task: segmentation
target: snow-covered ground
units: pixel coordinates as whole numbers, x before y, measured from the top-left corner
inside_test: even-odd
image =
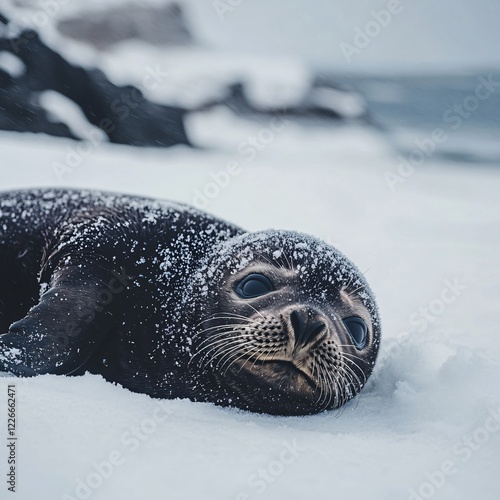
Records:
[[[362,269],[379,299],[383,328],[382,350],[373,376],[361,395],[340,411],[307,417],[270,417],[181,400],[161,402],[117,387],[94,375],[75,378],[48,376],[26,379],[0,377],[0,434],[7,435],[7,384],[16,384],[19,425],[17,494],[11,497],[25,500],[84,499],[106,500],[263,499],[448,499],[499,499],[500,435],[500,344],[499,331],[500,171],[477,165],[470,167],[435,162],[432,157],[391,190],[386,172],[398,173],[399,160],[379,135],[366,127],[316,128],[278,120],[253,124],[219,109],[208,115],[192,117],[188,125],[191,138],[207,148],[142,149],[99,143],[85,145],[62,139],[6,133],[0,134],[0,187],[4,189],[45,186],[86,187],[148,195],[194,204],[249,229],[288,228],[312,233],[336,245]],[[0,452],[1,498],[10,498],[6,484],[7,448]]]

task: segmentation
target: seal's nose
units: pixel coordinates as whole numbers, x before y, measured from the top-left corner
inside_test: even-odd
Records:
[[[290,314],[290,320],[293,330],[295,338],[295,344],[304,346],[317,338],[318,336],[326,327],[325,323],[317,313],[310,309],[293,309]]]

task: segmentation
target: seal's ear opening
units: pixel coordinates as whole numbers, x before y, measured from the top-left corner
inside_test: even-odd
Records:
[[[354,344],[357,349],[361,349],[366,346],[367,334],[367,327],[364,321],[359,317],[349,317],[342,320],[352,339]]]

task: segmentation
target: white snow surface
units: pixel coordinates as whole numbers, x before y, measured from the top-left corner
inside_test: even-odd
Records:
[[[2,50],[0,53],[0,69],[5,71],[13,77],[20,77],[24,72],[26,68],[24,64],[18,57],[14,55],[9,52]]]
[[[44,376],[25,379],[0,376],[0,433],[7,435],[7,384],[16,385],[18,419],[17,468],[17,500],[90,499],[94,500],[233,499],[439,499],[499,499],[500,433],[500,340],[498,334],[500,215],[500,171],[481,166],[467,167],[436,162],[431,158],[391,191],[384,174],[397,171],[398,160],[378,134],[360,127],[321,129],[289,122],[248,153],[250,135],[258,137],[264,128],[219,111],[189,121],[189,135],[208,148],[141,149],[98,142],[86,146],[69,140],[10,133],[0,133],[1,189],[53,186],[83,187],[138,194],[196,204],[214,214],[253,231],[273,227],[308,232],[336,246],[363,271],[377,297],[381,315],[383,340],[374,374],[360,395],[339,411],[306,417],[272,417],[182,400],[160,402],[142,394],[135,394],[89,374],[82,377]],[[7,447],[0,450],[1,498],[7,498]],[[71,169],[56,175],[54,165],[72,156]]]
[[[58,92],[51,90],[46,90],[39,93],[38,97],[40,105],[48,114],[49,119],[55,122],[64,122],[75,136],[82,139],[89,139],[94,136],[100,142],[108,140],[106,134],[99,128],[93,125],[88,121],[80,107],[68,98]]]

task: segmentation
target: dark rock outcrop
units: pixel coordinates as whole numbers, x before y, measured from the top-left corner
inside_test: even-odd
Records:
[[[0,51],[7,51],[19,58],[25,66],[25,72],[18,77],[0,69],[0,129],[33,132],[44,132],[51,135],[67,137],[75,137],[65,123],[54,123],[48,114],[39,104],[40,93],[46,90],[52,90],[61,94],[75,103],[82,111],[89,123],[102,129],[112,143],[146,146],[166,147],[178,144],[189,144],[183,121],[185,109],[153,103],[147,100],[139,89],[132,86],[116,86],[108,80],[103,72],[97,69],[88,69],[74,65],[44,43],[35,31],[27,30],[12,38],[0,36]],[[6,25],[8,20],[1,17],[0,22]]]

